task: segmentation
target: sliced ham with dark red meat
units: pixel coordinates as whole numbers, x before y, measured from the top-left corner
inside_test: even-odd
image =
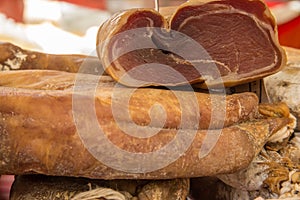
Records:
[[[194,0],[183,4],[175,9],[171,16],[166,17],[152,9],[133,9],[119,12],[103,24],[99,30],[97,38],[97,49],[98,55],[107,72],[115,79],[126,86],[172,86],[199,83],[203,86],[210,87],[232,86],[262,78],[269,75],[280,71],[286,62],[286,56],[278,41],[277,30],[275,21],[268,8],[262,0],[223,0],[219,1],[203,0]]]

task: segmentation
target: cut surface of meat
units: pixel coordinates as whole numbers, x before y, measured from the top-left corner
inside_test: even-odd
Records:
[[[207,87],[215,87],[232,86],[261,78],[279,71],[286,64],[286,56],[278,41],[277,30],[274,19],[266,5],[260,0],[249,1],[245,0],[234,1],[230,0],[214,1],[206,1],[194,0],[183,4],[177,8],[168,20],[161,14],[151,9],[132,9],[117,13],[100,27],[97,38],[97,48],[98,56],[106,70],[115,80],[128,86],[169,86],[200,83]]]

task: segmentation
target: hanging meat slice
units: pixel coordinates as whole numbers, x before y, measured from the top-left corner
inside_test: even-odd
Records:
[[[279,71],[286,62],[285,52],[279,45],[275,21],[268,8],[262,0],[221,0],[217,1],[207,0],[194,0],[185,3],[178,7],[171,16],[166,17],[152,9],[132,9],[118,13],[103,24],[99,30],[97,38],[97,49],[98,55],[107,72],[115,79],[121,83],[130,86],[155,86],[162,85],[167,86],[182,85],[192,83],[203,83],[208,87],[228,86],[232,86],[261,78]]]

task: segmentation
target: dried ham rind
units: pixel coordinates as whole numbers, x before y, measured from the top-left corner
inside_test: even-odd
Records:
[[[285,102],[289,107],[294,116],[297,118],[297,125],[296,129],[300,131],[300,78],[299,80],[300,74],[300,61],[299,57],[300,55],[300,51],[296,49],[290,48],[286,48],[288,58],[288,62],[286,67],[281,71],[271,76],[264,78],[264,82],[269,101],[274,103],[281,102]]]
[[[113,180],[109,181],[105,180],[97,180],[80,178],[64,177],[52,177],[40,175],[24,175],[22,176],[17,176],[13,184],[11,191],[10,200],[44,199],[67,200],[65,199],[79,200],[102,199],[109,200],[146,200],[153,199],[157,200],[180,199],[185,200],[189,192],[189,179],[160,180],[156,181],[136,180]]]
[[[191,199],[212,200],[238,200],[243,199],[247,200],[284,199],[295,200],[300,198],[300,164],[299,166],[300,155],[299,151],[300,147],[300,133],[294,133],[289,139],[288,145],[281,146],[281,150],[269,150],[267,146],[263,148],[257,157],[252,162],[247,169],[231,174],[227,174],[216,176],[219,178],[213,177],[204,177],[191,179],[191,191],[190,195]]]
[[[24,49],[11,43],[0,43],[0,71],[28,70],[29,69],[54,70],[64,71],[71,72],[79,72],[82,66],[89,66],[87,71],[85,73],[93,74],[96,70],[103,69],[97,57],[91,56],[71,54],[60,55],[58,54],[48,54],[36,51],[32,51]]]
[[[52,95],[59,95],[60,91],[72,98],[72,90],[95,90],[94,95],[98,94],[97,102],[99,107],[98,114],[105,120],[113,120],[114,117],[124,122],[131,122],[131,120],[138,125],[143,126],[150,125],[153,127],[159,128],[162,120],[164,123],[164,128],[175,129],[179,129],[181,125],[186,122],[182,122],[184,112],[187,119],[195,121],[193,128],[200,129],[218,129],[256,118],[258,111],[258,99],[255,94],[246,92],[242,94],[237,94],[226,96],[225,95],[200,93],[201,92],[173,90],[142,88],[134,90],[127,88],[121,87],[110,77],[104,75],[100,77],[99,76],[84,74],[81,79],[76,74],[64,72],[48,70],[18,70],[20,71],[0,72],[0,87],[25,89],[34,96],[42,92],[57,93]],[[154,104],[160,104],[164,110],[158,108],[152,109]],[[126,112],[130,112],[130,117],[126,118]],[[96,80],[97,85],[93,85]],[[5,90],[2,90],[4,96]],[[195,117],[198,113],[199,117]],[[111,109],[114,105],[114,110]]]
[[[226,96],[225,103],[232,102],[226,107],[226,112],[231,113],[223,119],[228,127],[218,126],[213,129],[205,129],[194,128],[196,124],[183,125],[176,120],[184,111],[190,120],[183,120],[184,123],[190,123],[197,109],[195,105],[187,104],[191,94],[195,95],[199,105],[199,109],[204,111],[201,117],[205,118],[211,114],[210,110],[200,109],[208,104],[207,100],[215,95],[184,91],[173,91],[160,89],[142,88],[138,89],[130,96],[129,109],[133,122],[124,117],[124,112],[118,109],[112,114],[112,97],[116,98],[117,108],[123,108],[129,88],[114,88],[112,82],[102,77],[90,75],[83,75],[82,84],[75,90],[74,82],[77,74],[55,71],[33,70],[10,72],[0,72],[0,140],[0,170],[0,174],[11,174],[40,173],[48,175],[65,176],[78,176],[101,179],[165,179],[183,177],[194,177],[230,173],[246,168],[265,143],[267,139],[288,122],[285,118],[266,118],[256,117],[258,99],[252,92]],[[163,117],[159,109],[153,109],[150,103],[163,105],[167,116],[165,124],[159,126],[162,118],[154,118],[152,123],[144,125],[150,112],[152,116]],[[175,103],[178,99],[171,92],[183,94],[183,105],[190,107],[185,111]],[[166,154],[157,154],[158,150],[170,144],[176,146]],[[96,107],[91,107],[96,116],[92,119],[87,111],[94,101]],[[101,151],[101,158],[97,158],[91,152],[95,149]],[[141,155],[138,160],[131,157],[124,157],[124,152],[129,152],[131,156]],[[155,159],[143,159],[151,152],[156,153]],[[74,109],[74,97],[78,98],[80,108]],[[90,87],[96,77],[99,87],[95,88]],[[99,125],[105,134],[94,131]],[[207,143],[206,139],[217,139],[216,143]],[[213,118],[212,124],[218,125],[218,119]],[[174,156],[179,156],[174,160],[168,160]],[[203,149],[210,150],[203,155]],[[158,165],[167,161],[165,166]],[[142,168],[135,168],[142,163]],[[148,169],[141,173],[140,169]],[[187,145],[186,149],[181,148]],[[121,169],[117,167],[127,167]],[[100,159],[109,159],[104,161]]]
[[[139,86],[162,85],[169,86],[200,83],[205,83],[200,87],[221,87],[232,86],[258,79],[277,72],[286,64],[286,58],[284,50],[280,47],[277,36],[277,30],[274,19],[266,5],[260,0],[251,1],[245,0],[197,1],[190,1],[178,7],[171,17],[170,21],[166,21],[160,13],[150,9],[134,9],[118,13],[100,27],[98,34],[97,47],[98,56],[106,70],[114,79],[123,84],[130,86]]]
[[[243,193],[247,198],[252,199],[259,197],[263,199],[300,199],[300,175],[300,167],[299,163],[300,157],[299,150],[300,142],[299,133],[295,133],[288,137],[288,143],[281,146],[281,148],[277,150],[270,149],[267,144],[249,166],[247,169],[233,174],[226,174],[218,176],[221,180],[227,184],[225,193],[230,194],[235,194],[235,195]],[[291,131],[292,127],[290,127]]]
[[[287,146],[282,147],[282,149],[278,151],[269,150],[263,149],[259,155],[252,162],[247,169],[235,174],[218,176],[227,184],[218,182],[216,187],[219,189],[216,196],[220,196],[223,199],[246,199],[291,199],[295,200],[300,198],[300,182],[299,175],[300,177],[299,152],[296,156],[298,160],[294,160],[295,156],[295,151],[299,151],[300,140],[299,133],[296,133],[289,142]]]
[[[294,133],[294,129],[296,125],[295,117],[289,114],[285,104],[279,103],[281,104],[262,104],[259,109],[260,112],[263,118],[285,118],[290,119],[289,123],[283,124],[275,128],[271,124],[270,128],[275,132],[267,140],[267,142],[247,168],[231,174],[223,174],[216,177],[210,177],[194,179],[191,180],[191,196],[197,199],[201,197],[201,199],[222,199],[226,200],[251,199],[286,199],[297,199],[300,197],[299,190],[299,176],[300,169],[299,160],[300,156],[299,151],[300,140],[299,133]],[[197,188],[206,187],[204,180],[210,180],[208,184],[211,189],[202,194],[197,191]],[[274,143],[277,143],[276,150],[274,147]],[[287,139],[287,143],[281,142]]]

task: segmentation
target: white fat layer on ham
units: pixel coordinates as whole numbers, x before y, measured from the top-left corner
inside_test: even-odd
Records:
[[[23,62],[25,62],[28,55],[21,53],[23,52],[18,51],[16,52],[12,52],[14,53],[14,57],[13,59],[9,59],[9,57],[6,61],[2,62],[5,64],[0,64],[0,71],[6,71],[13,70],[17,70],[21,68]]]

